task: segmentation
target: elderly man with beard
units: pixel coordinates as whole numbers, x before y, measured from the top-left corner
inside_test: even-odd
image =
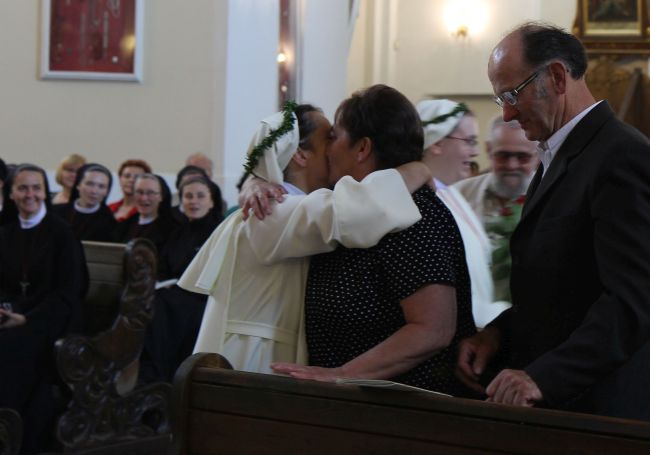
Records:
[[[536,152],[537,142],[528,140],[520,124],[516,120],[505,122],[500,116],[493,119],[486,146],[492,168],[491,172],[463,180],[454,185],[466,199],[484,225],[492,246],[492,275],[494,283],[494,297],[496,301],[510,302],[509,280],[510,276],[510,259],[509,242],[511,234],[519,221],[527,188],[539,162]]]

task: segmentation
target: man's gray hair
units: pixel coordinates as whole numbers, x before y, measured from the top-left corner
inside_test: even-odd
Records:
[[[520,129],[522,128],[520,124],[517,120],[513,120],[506,122],[501,115],[497,115],[492,119],[490,123],[490,127],[487,139],[490,142],[494,140],[495,132],[498,127],[505,126],[512,129]]]

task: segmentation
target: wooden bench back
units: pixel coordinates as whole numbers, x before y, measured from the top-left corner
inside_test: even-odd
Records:
[[[117,314],[108,321],[101,321],[102,325],[107,324],[108,328],[89,335],[71,335],[56,342],[56,363],[61,378],[73,395],[66,410],[57,420],[56,437],[68,453],[100,455],[109,454],[164,453],[169,445],[170,435],[169,415],[171,386],[165,383],[155,383],[139,387],[137,383],[139,360],[148,324],[153,316],[153,303],[157,264],[155,246],[147,239],[134,239],[125,246],[84,242],[90,271],[91,289],[85,308],[90,321],[97,321],[114,310]]]
[[[297,380],[285,377],[248,373],[216,368],[223,360],[213,354],[196,354],[185,361],[178,371],[174,382],[172,434],[173,440],[171,453],[196,455],[224,453],[251,454],[360,454],[505,453],[545,453],[554,452],[619,454],[628,453],[650,453],[650,423],[538,409],[517,408],[476,401],[425,394]]]
[[[126,244],[83,241],[83,245],[89,274],[89,287],[83,307],[84,334],[96,334],[109,328],[117,316],[119,309],[119,299],[124,286],[124,276],[123,263]]]

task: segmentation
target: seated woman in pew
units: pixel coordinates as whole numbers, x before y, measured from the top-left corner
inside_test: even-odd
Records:
[[[201,176],[208,180],[211,180],[209,178],[203,169],[193,165],[189,165],[183,167],[177,174],[175,183],[175,187],[177,191],[176,195],[172,196],[172,215],[177,223],[184,223],[188,221],[183,212],[184,208],[180,196],[180,186],[188,178],[196,176]]]
[[[51,202],[53,206],[67,204],[70,198],[78,169],[86,163],[86,158],[78,154],[71,154],[63,159],[57,168],[55,175],[55,180],[61,187],[61,191],[53,196]]]
[[[5,211],[12,214],[12,220],[0,228],[0,337],[0,362],[2,369],[0,376],[0,406],[16,409],[21,415],[25,424],[24,453],[32,453],[40,439],[46,436],[53,424],[52,381],[56,374],[53,362],[53,343],[79,322],[81,302],[87,287],[87,273],[82,246],[65,222],[52,215],[46,175],[42,168],[29,164],[23,164],[18,166],[6,185]]]
[[[319,110],[309,105],[288,105],[284,110],[263,120],[250,145],[246,171],[275,183],[281,183],[290,196],[275,208],[274,215],[263,221],[254,218],[244,221],[244,214],[240,208],[224,221],[203,246],[179,282],[179,286],[190,291],[210,295],[194,352],[216,352],[225,356],[235,369],[271,374],[270,363],[278,361],[305,362],[303,305],[309,255],[333,250],[340,242],[349,247],[365,247],[373,245],[386,233],[408,227],[419,219],[420,215],[409,193],[429,180],[432,176],[420,162],[414,164],[423,174],[415,173],[408,188],[398,171],[388,170],[374,174],[360,183],[346,176],[331,190],[324,189],[328,184],[328,165],[326,151],[331,125]],[[276,249],[284,252],[281,259],[270,259]]]
[[[102,165],[91,163],[83,166],[78,170],[76,179],[71,193],[70,200],[67,204],[55,206],[53,211],[71,226],[76,237],[80,240],[111,242],[112,234],[116,224],[113,214],[106,204],[106,200],[112,185],[112,176],[110,171]]]
[[[139,175],[152,172],[150,165],[145,161],[138,159],[131,159],[122,162],[119,168],[118,174],[120,186],[123,194],[123,198],[110,204],[109,207],[114,214],[116,221],[121,222],[138,214],[135,204],[134,189],[135,178]]]
[[[141,362],[141,372],[140,377],[142,382],[162,381],[171,382],[175,371],[185,358],[192,354],[204,312],[207,296],[186,291],[175,285],[200,248],[222,220],[221,209],[221,194],[217,185],[210,181],[202,170],[201,175],[188,176],[180,183],[179,190],[183,214],[187,221],[175,228],[160,255],[158,274],[159,284],[164,286],[156,291],[154,303],[154,318],[148,327]]]
[[[134,185],[135,204],[137,211],[137,215],[117,224],[113,236],[114,242],[125,243],[135,238],[147,238],[155,245],[159,255],[162,250],[176,224],[171,214],[171,193],[165,181],[160,176],[148,173],[137,175]]]

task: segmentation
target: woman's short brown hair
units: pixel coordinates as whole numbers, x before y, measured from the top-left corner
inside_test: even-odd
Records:
[[[151,173],[152,171],[151,167],[146,161],[138,159],[130,159],[123,162],[119,167],[118,176],[122,176],[121,175],[123,171],[126,167],[138,167],[144,170],[145,173]]]

